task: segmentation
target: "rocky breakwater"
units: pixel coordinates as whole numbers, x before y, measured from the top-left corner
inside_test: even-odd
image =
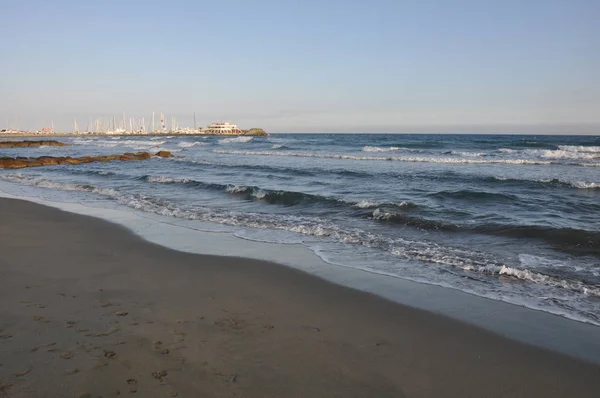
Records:
[[[68,146],[69,144],[57,141],[49,140],[28,140],[30,141],[0,141],[0,148],[23,148],[30,147],[51,146]]]
[[[135,161],[146,160],[155,157],[167,158],[173,156],[169,151],[160,151],[155,154],[144,152],[118,154],[105,156],[60,157],[44,156],[35,158],[19,157],[12,158],[10,157],[0,157],[0,169],[17,169],[29,167],[33,167],[59,165],[75,165],[84,163],[99,162],[122,161]]]
[[[246,130],[241,130],[243,131],[243,135],[248,136],[268,136],[268,132],[267,134],[266,131],[260,128],[253,128]]]

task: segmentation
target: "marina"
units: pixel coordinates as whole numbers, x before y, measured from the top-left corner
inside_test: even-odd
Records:
[[[32,136],[125,136],[190,135],[237,135],[264,136],[268,135],[264,130],[259,128],[243,129],[232,123],[220,121],[209,124],[205,127],[196,127],[196,115],[193,113],[194,127],[180,126],[176,117],[169,118],[162,112],[157,115],[153,112],[148,124],[145,117],[126,117],[125,112],[119,117],[90,119],[83,130],[77,119],[73,120],[72,131],[64,131],[56,130],[52,120],[49,127],[42,127],[34,131],[22,130],[17,127],[17,122],[9,124],[7,115],[5,128],[0,131],[0,136],[19,136],[23,137]]]

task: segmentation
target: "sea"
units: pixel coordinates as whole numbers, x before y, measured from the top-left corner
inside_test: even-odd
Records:
[[[82,136],[60,139],[71,146],[0,150],[0,156],[65,156],[72,156],[167,150],[173,152],[174,158],[132,162],[95,163],[0,171],[0,191],[52,201],[81,203],[85,205],[114,207],[168,217],[174,223],[232,234],[241,239],[273,243],[302,245],[329,264],[450,288],[600,326],[600,136],[332,134],[273,134],[267,137],[165,136]]]

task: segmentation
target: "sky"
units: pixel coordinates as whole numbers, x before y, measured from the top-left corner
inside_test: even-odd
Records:
[[[91,119],[123,115],[149,120],[153,111],[176,117],[180,125],[192,125],[194,111],[199,125],[228,120],[244,127],[262,127],[271,132],[415,132],[600,133],[600,0],[284,0],[60,1],[0,0],[0,126],[34,130],[53,124],[57,130],[71,131],[75,118],[82,127]]]

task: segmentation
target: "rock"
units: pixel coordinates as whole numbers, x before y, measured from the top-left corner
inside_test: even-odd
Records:
[[[250,128],[252,129],[244,130],[244,135],[247,136],[268,136],[268,134],[261,128]]]
[[[26,161],[15,159],[6,159],[0,161],[0,168],[13,169],[18,169],[28,167],[28,163]]]
[[[122,311],[117,311],[113,314],[119,316],[124,316],[128,315],[128,312]]]
[[[119,160],[124,161],[134,161],[138,160],[137,158],[129,156],[124,155],[119,157]]]
[[[14,158],[6,157],[0,157],[0,169],[18,169],[28,167],[46,166],[55,165],[76,165],[84,163],[99,162],[107,162],[116,160],[127,161],[135,161],[151,159],[153,155],[147,152],[141,152],[133,153],[129,152],[122,155],[117,154],[105,156],[98,156],[64,157],[57,157],[45,156],[36,158],[18,157]],[[156,155],[164,158],[173,156],[169,151],[159,151]]]
[[[50,157],[39,157],[38,159],[41,163],[43,165],[56,165],[58,164],[58,160],[56,158]]]
[[[173,157],[172,153],[168,151],[160,151],[156,153],[156,157],[157,156],[165,158],[168,158]]]
[[[26,141],[0,141],[0,148],[20,148],[29,147],[50,146],[66,146],[70,145],[61,142],[49,140],[30,141],[24,140]]]

